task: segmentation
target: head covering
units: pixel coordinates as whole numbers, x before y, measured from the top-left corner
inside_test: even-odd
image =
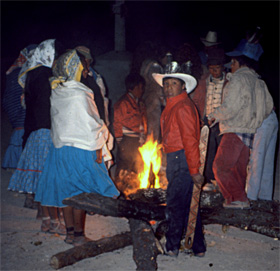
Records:
[[[75,49],[80,53],[85,56],[85,58],[90,60],[92,64],[93,60],[93,59],[90,52],[90,49],[84,46],[77,46]]]
[[[22,68],[19,75],[18,81],[20,85],[24,88],[27,75],[28,72],[40,66],[43,66],[51,68],[53,64],[55,56],[55,39],[50,39],[42,42],[37,46],[33,53],[27,60],[22,67]]]
[[[192,76],[187,74],[179,73],[175,73],[161,74],[153,73],[152,75],[155,81],[162,87],[163,87],[163,79],[166,78],[174,78],[183,80],[185,83],[187,93],[189,93],[195,88],[197,84],[196,79]]]
[[[211,31],[209,31],[206,36],[207,37],[203,38],[201,37],[200,39],[204,45],[208,47],[220,44],[222,42],[218,42],[217,39],[217,32]]]
[[[37,46],[36,44],[32,44],[28,46],[27,47],[20,51],[20,53],[18,57],[7,71],[6,74],[7,75],[11,73],[14,70],[18,68],[21,68],[26,61],[32,54]]]
[[[210,50],[209,50],[208,54],[207,65],[223,65],[225,61],[225,54],[223,49],[219,48],[214,48]]]
[[[56,88],[58,84],[68,81],[74,80],[80,82],[83,69],[83,66],[81,61],[76,51],[77,50],[69,50],[69,51],[60,56],[57,60],[52,70],[53,70],[53,77],[50,78],[52,89]]]
[[[248,57],[253,60],[258,61],[263,52],[264,52],[262,46],[258,43],[248,43],[250,42],[242,43],[240,42],[236,50],[225,54],[232,57],[237,56],[241,56],[243,55]]]

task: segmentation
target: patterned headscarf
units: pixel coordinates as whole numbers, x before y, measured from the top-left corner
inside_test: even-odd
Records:
[[[53,68],[53,74],[54,76],[50,78],[52,89],[56,88],[59,84],[68,81],[74,80],[80,82],[83,69],[83,66],[81,61],[76,51],[77,50],[69,50],[69,51],[59,57],[55,64]]]
[[[8,75],[14,70],[18,68],[21,68],[25,62],[26,62],[28,58],[30,58],[34,51],[37,46],[36,44],[32,44],[28,46],[27,47],[20,51],[20,53],[18,57],[10,67],[5,74]]]
[[[27,59],[27,60],[24,64],[20,72],[18,80],[19,84],[24,88],[27,75],[28,72],[40,66],[43,66],[51,68],[53,64],[55,56],[55,39],[50,39],[44,41],[38,45],[31,57]]]

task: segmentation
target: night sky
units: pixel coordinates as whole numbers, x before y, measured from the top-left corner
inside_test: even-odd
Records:
[[[217,31],[218,39],[222,42],[226,51],[232,50],[244,36],[247,29],[258,25],[263,29],[264,35],[261,43],[265,52],[263,56],[263,70],[265,70],[265,76],[275,97],[276,89],[278,96],[279,81],[279,1],[273,1],[157,1],[126,1],[126,49],[132,52],[139,43],[148,40],[157,40],[170,46],[175,47],[186,42],[192,43],[199,50],[203,47],[199,37],[205,37],[208,31]],[[99,55],[114,50],[114,15],[112,11],[113,1],[5,1],[1,1],[1,76],[10,66],[23,48],[32,43],[38,43],[50,38],[56,38],[62,41],[70,48],[79,44],[83,44],[94,49],[93,55]]]

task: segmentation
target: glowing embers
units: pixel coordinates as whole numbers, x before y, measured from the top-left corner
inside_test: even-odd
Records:
[[[160,188],[159,172],[160,170],[162,160],[161,145],[157,143],[158,142],[153,140],[153,136],[152,135],[147,138],[147,139],[145,144],[141,147],[139,147],[139,151],[142,157],[144,163],[142,172],[138,174],[138,178],[140,183],[140,188],[147,188],[151,187],[156,188]]]

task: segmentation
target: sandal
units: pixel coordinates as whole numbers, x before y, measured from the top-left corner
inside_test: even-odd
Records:
[[[61,235],[66,235],[66,229],[65,225],[64,225],[58,220],[52,220],[50,225],[49,232],[52,234],[56,234],[54,233]]]
[[[202,253],[197,253],[193,255],[196,257],[200,257],[201,258],[205,256],[205,252],[200,252]]]
[[[73,244],[74,242],[74,231],[72,232],[67,232],[66,238],[64,240],[65,243],[69,244]]]
[[[42,217],[41,231],[47,233],[45,232],[49,232],[50,228],[50,226],[51,222],[50,217]]]
[[[75,235],[73,245],[76,246],[80,246],[90,241],[94,241],[93,240],[88,238],[84,235],[76,237]]]

